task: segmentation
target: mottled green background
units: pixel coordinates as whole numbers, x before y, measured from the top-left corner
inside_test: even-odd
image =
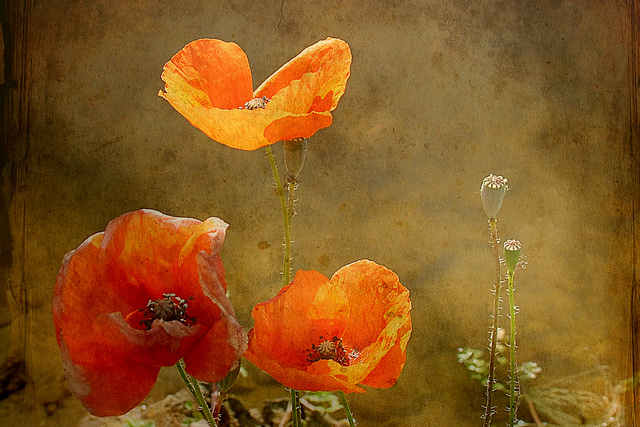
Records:
[[[279,204],[264,149],[245,153],[216,143],[197,130],[157,95],[163,64],[189,41],[205,37],[237,42],[249,57],[255,86],[307,46],[330,36],[348,41],[353,55],[352,73],[331,125],[309,139],[309,154],[298,191],[298,213],[294,220],[294,268],[315,269],[328,276],[344,265],[365,257],[393,269],[412,293],[414,326],[406,367],[396,386],[349,397],[360,426],[478,426],[485,394],[456,361],[458,346],[486,346],[492,301],[493,262],[487,223],[478,192],[483,177],[493,172],[508,177],[510,188],[498,220],[501,237],[520,239],[529,267],[517,275],[519,361],[536,360],[543,368],[541,383],[601,364],[609,366],[612,382],[631,376],[631,287],[633,279],[633,212],[638,178],[630,130],[632,97],[630,5],[624,1],[450,1],[198,1],[26,1],[28,86],[23,90],[26,131],[15,147],[7,140],[3,193],[14,243],[13,262],[6,275],[13,318],[3,335],[26,339],[27,388],[0,402],[0,418],[12,425],[69,426],[86,414],[67,389],[49,309],[56,275],[64,255],[121,213],[150,207],[175,216],[220,217],[230,224],[222,254],[233,303],[241,323],[250,329],[252,306],[273,296],[279,288],[283,237]],[[250,374],[233,390],[257,406],[263,398],[285,396],[285,390],[246,362]],[[173,369],[166,369],[149,399],[157,399],[181,386]],[[29,309],[16,308],[12,292],[26,288]],[[282,146],[273,146],[280,163]]]

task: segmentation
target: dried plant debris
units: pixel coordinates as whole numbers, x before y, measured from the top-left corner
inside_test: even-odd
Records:
[[[564,377],[554,381],[541,383],[527,381],[522,383],[522,397],[532,413],[537,413],[539,417],[547,421],[545,425],[549,427],[561,426],[622,427],[624,422],[625,412],[622,400],[624,393],[633,387],[633,381],[626,380],[613,384],[609,378],[607,366],[599,366],[575,375]]]
[[[524,419],[518,426],[571,427],[575,426],[606,427],[623,427],[625,409],[622,403],[624,394],[635,386],[633,379],[627,379],[614,384],[610,378],[608,367],[589,360],[589,356],[585,356],[585,363],[594,363],[595,367],[587,369],[574,375],[569,375],[551,380],[537,379],[542,369],[534,362],[526,362],[519,366],[520,384],[520,395],[523,401],[521,413]],[[457,359],[467,369],[469,377],[486,386],[488,373],[488,361],[484,350],[461,346],[458,350]],[[499,374],[493,389],[507,393],[507,373],[501,370],[507,362],[498,351],[497,366]],[[525,408],[529,410],[529,416],[525,417]],[[525,421],[530,418],[532,422]]]
[[[141,405],[124,415],[117,417],[100,418],[92,416],[88,416],[80,422],[80,427],[180,427],[184,426],[199,427],[208,427],[207,423],[198,409],[187,389],[174,394],[166,396],[164,400],[148,405]],[[285,427],[291,425],[291,405],[289,399],[285,398],[266,400],[262,409],[254,408],[247,409],[238,396],[230,395],[222,405],[218,427]],[[306,427],[345,427],[349,425],[347,420],[342,418],[344,412],[337,396],[330,393],[304,393],[300,398],[303,419]]]
[[[16,358],[8,358],[0,368],[0,400],[7,398],[10,395],[19,391],[25,387],[26,383],[26,370],[24,361]]]

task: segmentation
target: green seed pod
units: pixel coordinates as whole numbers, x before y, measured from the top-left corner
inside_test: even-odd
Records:
[[[497,175],[490,174],[490,175],[484,178],[481,188],[481,196],[483,207],[489,218],[495,218],[501,207],[503,199],[507,189],[507,179]]]
[[[284,161],[287,172],[289,178],[295,181],[302,170],[305,162],[307,150],[307,140],[304,138],[296,138],[292,140],[284,141]]]
[[[509,239],[504,242],[505,257],[505,261],[507,268],[510,273],[514,272],[517,266],[520,259],[520,255],[522,244],[517,240],[513,239]]]

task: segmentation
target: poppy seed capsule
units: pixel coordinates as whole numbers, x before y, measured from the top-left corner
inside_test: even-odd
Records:
[[[295,181],[302,170],[305,164],[307,149],[307,140],[304,138],[294,138],[296,139],[284,141],[284,161],[288,176],[290,180]]]
[[[520,253],[522,245],[518,240],[513,239],[509,239],[504,242],[505,257],[505,261],[507,268],[510,273],[514,272],[518,264],[520,257]]]
[[[501,207],[503,199],[507,189],[507,179],[501,176],[491,174],[484,178],[481,188],[481,198],[483,207],[488,217],[492,219],[495,218]]]

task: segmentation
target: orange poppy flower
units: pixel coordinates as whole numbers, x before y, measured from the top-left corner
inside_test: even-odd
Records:
[[[165,99],[192,124],[211,138],[230,147],[246,150],[253,150],[284,140],[310,137],[318,130],[329,126],[332,122],[331,111],[335,109],[345,89],[350,72],[351,56],[348,44],[338,39],[328,38],[307,48],[272,75],[254,91],[251,72],[246,55],[237,44],[213,39],[202,39],[191,42],[175,55],[164,67],[162,79],[165,83],[165,92],[159,91],[159,95]]]
[[[183,357],[188,373],[202,381],[217,382],[224,378],[229,370],[237,366],[246,346],[246,334],[236,320],[233,308],[226,295],[227,285],[219,253],[228,224],[214,217],[202,222],[194,219],[170,217],[155,211],[141,210],[125,214],[110,222],[105,231],[91,236],[76,249],[66,255],[58,275],[53,298],[53,320],[70,389],[95,416],[107,416],[123,414],[141,402],[153,387],[161,366],[173,366]]]
[[[244,356],[283,385],[293,389],[312,391],[364,392],[363,385],[379,388],[388,388],[395,384],[405,364],[407,343],[412,333],[409,292],[400,282],[396,274],[382,266],[370,261],[362,260],[346,266],[337,271],[330,280],[316,271],[298,271],[293,281],[270,300],[256,305],[251,313],[256,324],[249,334],[249,347]]]

